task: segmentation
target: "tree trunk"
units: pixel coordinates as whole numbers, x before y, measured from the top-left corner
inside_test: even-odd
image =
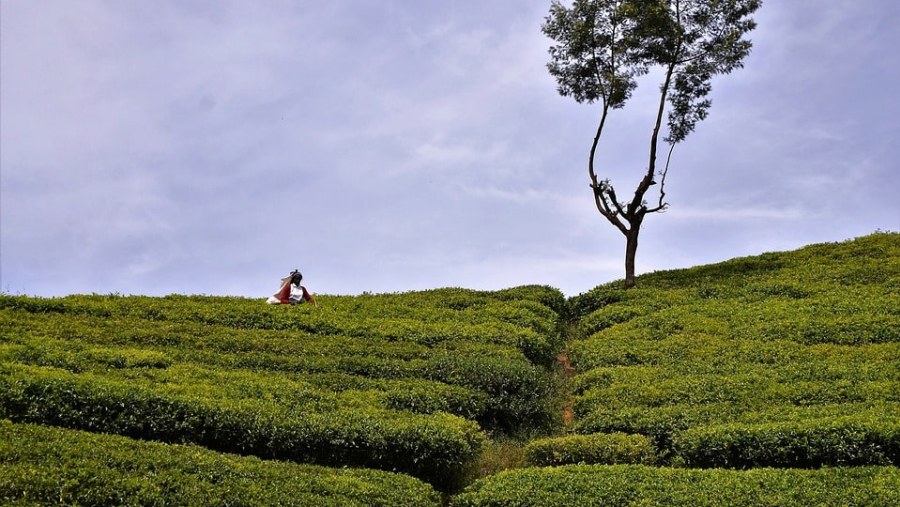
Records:
[[[635,286],[635,260],[638,243],[639,228],[639,224],[632,227],[626,235],[626,244],[625,267],[626,272],[625,277],[625,284],[624,288],[627,290]]]

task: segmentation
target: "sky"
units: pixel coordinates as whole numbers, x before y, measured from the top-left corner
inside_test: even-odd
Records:
[[[598,214],[588,184],[587,159],[600,108],[560,96],[546,66],[550,41],[540,32],[550,1],[500,0],[292,0],[0,0],[0,292],[51,297],[78,293],[166,295],[172,293],[268,297],[286,273],[299,268],[310,291],[322,294],[382,293],[449,287],[493,290],[527,284],[552,285],[570,296],[623,277],[624,237]],[[666,184],[668,211],[645,219],[637,255],[637,273],[686,267],[900,229],[900,55],[900,3],[895,0],[766,0],[754,17],[753,48],[742,69],[714,79],[710,115],[675,151]],[[645,165],[658,85],[649,75],[626,106],[612,113],[598,149],[597,169],[625,195],[631,195]]]

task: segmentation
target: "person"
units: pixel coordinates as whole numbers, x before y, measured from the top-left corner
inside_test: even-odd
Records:
[[[302,279],[302,275],[299,271],[294,270],[286,277],[281,279],[281,286],[277,292],[266,301],[270,304],[301,304],[305,302],[311,303],[318,306],[315,300],[305,287],[301,285]]]

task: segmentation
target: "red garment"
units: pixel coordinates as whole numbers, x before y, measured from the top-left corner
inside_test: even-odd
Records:
[[[281,288],[274,296],[279,299],[282,304],[290,304],[289,298],[291,285],[290,282],[286,282]]]

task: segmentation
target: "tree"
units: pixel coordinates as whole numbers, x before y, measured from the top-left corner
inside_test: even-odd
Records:
[[[570,8],[554,0],[541,30],[556,43],[550,47],[549,72],[556,78],[559,93],[582,103],[601,103],[601,114],[588,159],[590,182],[598,212],[626,237],[625,271],[625,289],[634,287],[635,259],[641,225],[647,214],[667,210],[665,182],[674,146],[683,141],[708,114],[712,78],[743,66],[742,62],[751,49],[751,42],[743,37],[757,26],[750,16],[761,6],[761,0],[575,0]],[[597,148],[610,111],[622,108],[637,87],[637,78],[648,73],[651,69],[659,69],[662,81],[659,90],[659,99],[649,144],[648,163],[630,201],[620,201],[610,180],[598,178],[595,166]],[[658,164],[660,135],[664,117],[667,118],[663,149],[667,148],[664,164]],[[652,205],[647,202],[648,191],[658,183],[658,193]]]

